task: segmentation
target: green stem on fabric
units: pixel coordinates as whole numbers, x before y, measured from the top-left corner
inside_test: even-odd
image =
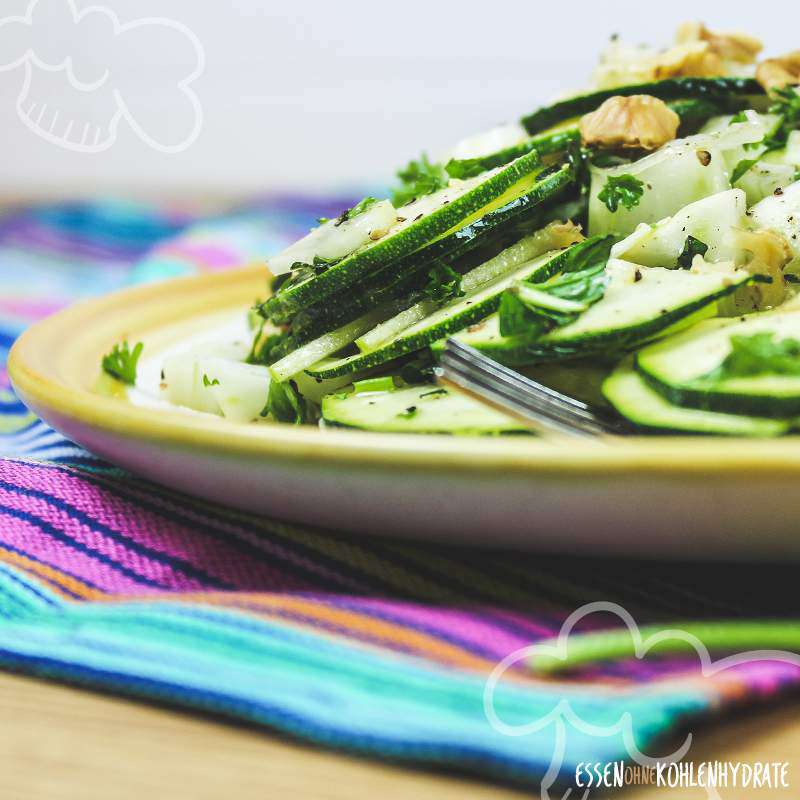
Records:
[[[528,666],[537,673],[551,674],[598,662],[653,655],[673,655],[696,654],[698,644],[711,651],[734,653],[750,650],[782,650],[797,653],[800,664],[800,620],[752,620],[746,621],[702,622],[682,622],[665,625],[640,626],[641,645],[638,654],[635,638],[627,627],[618,629],[570,635],[564,652],[557,655],[537,653],[528,659]],[[558,639],[541,642],[542,647],[558,648]]]

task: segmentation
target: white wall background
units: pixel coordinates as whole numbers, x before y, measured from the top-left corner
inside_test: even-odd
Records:
[[[23,76],[23,68],[0,72],[0,194],[16,196],[115,193],[120,194],[187,193],[234,195],[288,188],[329,187],[388,179],[393,169],[424,148],[434,152],[464,135],[525,113],[563,88],[582,84],[607,37],[616,31],[629,40],[667,43],[677,22],[700,16],[712,27],[744,30],[762,36],[773,53],[800,47],[800,7],[788,2],[731,3],[726,0],[674,0],[664,4],[606,0],[594,3],[510,0],[405,0],[401,3],[318,0],[295,2],[259,0],[103,0],[124,22],[152,15],[176,19],[192,29],[205,49],[206,69],[194,86],[204,109],[201,136],[186,152],[167,154],[152,150],[122,124],[116,143],[104,153],[88,154],[65,150],[36,136],[17,118],[16,103]],[[161,76],[181,68],[187,54],[154,44],[145,52],[125,53],[123,78],[130,101],[164,131],[184,123],[183,108],[152,88]],[[48,31],[55,46],[74,50],[83,62],[102,69],[105,59],[118,57],[83,37],[72,41],[73,26],[54,23]],[[29,0],[0,0],[2,16],[24,13]],[[87,114],[106,114],[103,97],[86,94]],[[19,44],[0,37],[0,64]],[[51,103],[58,103],[58,87],[50,82]],[[55,8],[68,0],[38,0]],[[91,0],[75,0],[79,9],[95,3]]]

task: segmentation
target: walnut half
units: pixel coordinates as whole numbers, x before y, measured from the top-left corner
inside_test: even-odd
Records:
[[[676,43],[681,44],[686,44],[694,42],[707,42],[711,53],[726,61],[730,61],[742,64],[752,64],[763,47],[762,42],[756,38],[745,34],[736,32],[724,33],[715,33],[706,28],[704,24],[697,22],[687,22],[680,26],[676,34]]]
[[[765,60],[756,67],[756,78],[765,90],[769,91],[793,85],[800,84],[800,50],[795,50],[781,57]]]
[[[661,100],[648,95],[633,95],[628,97],[615,96],[608,99],[596,110],[582,117],[580,124],[580,132],[584,144],[608,149],[631,148],[654,150],[675,138],[680,121],[679,116]]]

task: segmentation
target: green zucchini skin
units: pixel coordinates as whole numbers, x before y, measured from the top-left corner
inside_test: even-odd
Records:
[[[626,363],[617,368],[603,383],[602,391],[609,403],[623,416],[644,432],[655,433],[722,435],[758,437],[774,437],[788,433],[792,425],[788,421],[683,408],[669,403],[662,395],[650,387],[643,377]]]
[[[673,404],[714,412],[759,416],[778,419],[800,416],[800,376],[788,376],[778,379],[782,385],[775,387],[776,376],[771,374],[757,375],[733,380],[717,379],[702,376],[685,381],[671,377],[669,367],[658,356],[671,350],[680,356],[684,347],[714,339],[724,341],[731,336],[746,334],[754,329],[758,332],[779,332],[783,322],[785,332],[800,331],[800,313],[765,312],[746,317],[740,322],[736,320],[714,330],[692,328],[679,335],[645,348],[635,355],[634,368],[651,387]],[[727,354],[727,347],[714,362],[712,369],[716,369]],[[685,364],[691,363],[691,353],[687,353],[679,359]],[[771,329],[771,321],[777,324]]]
[[[307,373],[313,377],[323,379],[342,376],[377,366],[409,353],[420,350],[449,335],[481,321],[498,309],[503,289],[502,288],[478,302],[473,302],[468,295],[452,305],[462,307],[459,311],[441,322],[409,335],[400,334],[395,339],[373,351],[308,369]],[[540,283],[563,271],[568,271],[578,263],[595,263],[602,259],[607,260],[614,238],[610,236],[591,238],[565,249],[525,276]]]
[[[541,337],[533,338],[522,336],[501,337],[497,325],[488,324],[485,331],[463,332],[455,337],[502,364],[513,367],[553,361],[620,354],[631,350],[673,326],[690,318],[694,319],[706,309],[712,309],[718,300],[736,290],[742,283],[737,283],[661,314],[656,318],[634,326],[587,334],[570,339]],[[437,342],[431,347],[435,355],[443,349],[445,342]]]
[[[379,391],[356,392],[328,395],[322,398],[321,413],[326,425],[381,432],[468,435],[528,434],[528,430],[519,422],[475,400],[432,384],[422,384],[417,386]]]
[[[633,362],[636,370],[646,383],[672,404],[712,412],[780,419],[800,416],[800,395],[785,397],[766,395],[733,394],[729,392],[715,391],[713,387],[701,388],[689,385],[681,386],[670,385],[640,367],[638,362]]]
[[[531,152],[515,161],[449,203],[436,209],[398,233],[390,234],[383,239],[345,258],[322,273],[273,295],[264,305],[264,311],[274,320],[288,317],[307,306],[322,301],[364,279],[397,260],[412,253],[467,223],[470,217],[489,207],[506,193],[535,174],[540,166],[538,152]],[[528,193],[522,188],[520,195]]]
[[[463,272],[475,266],[475,250],[489,248],[482,260],[486,260],[516,240],[560,217],[561,212],[573,211],[580,214],[582,208],[579,203],[570,209],[554,202],[566,194],[576,181],[576,167],[574,162],[568,162],[546,177],[530,192],[515,199],[451,234],[393,263],[353,290],[349,290],[304,309],[289,317],[273,316],[272,321],[277,324],[291,323],[292,344],[297,347],[329,330],[351,321],[377,305],[395,301],[401,306],[407,302],[409,307],[419,298],[415,296],[427,282],[427,274],[434,263],[441,262]],[[263,303],[258,312],[263,316],[268,314]]]
[[[581,142],[577,121],[574,127],[553,133],[533,137],[519,144],[505,148],[484,156],[468,159],[452,159],[444,166],[451,177],[465,179],[508,163],[524,154],[536,150],[542,157],[563,151]],[[741,110],[747,106],[746,101],[736,95],[712,100],[704,97],[682,99],[673,101],[667,104],[681,119],[680,135],[686,135],[712,117]]]
[[[450,177],[464,179],[475,176],[487,170],[502,166],[530,152],[536,152],[541,156],[551,155],[568,150],[580,143],[580,135],[576,128],[538,137],[534,137],[519,144],[505,148],[485,156],[467,159],[451,159],[445,167]]]
[[[651,95],[663,100],[681,100],[691,98],[722,102],[729,101],[731,97],[764,96],[764,91],[758,82],[750,78],[723,77],[719,78],[687,78],[666,79],[658,81],[606,89],[570,98],[539,109],[524,117],[520,121],[524,128],[532,135],[543,131],[558,123],[593,111],[606,100],[614,96],[627,96],[641,94]]]

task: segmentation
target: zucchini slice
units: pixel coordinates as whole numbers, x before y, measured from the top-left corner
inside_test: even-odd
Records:
[[[494,314],[480,324],[457,334],[454,338],[477,349],[501,363],[512,366],[532,364],[537,362],[622,352],[648,340],[716,313],[716,302],[753,278],[742,270],[721,272],[711,270],[700,272],[641,267],[638,271],[639,278],[633,282],[612,280],[604,297],[571,323],[536,338],[521,335],[504,337],[500,334],[498,314]],[[442,342],[433,345],[434,353],[444,347]]]
[[[397,212],[389,200],[375,201],[362,212],[348,218],[342,217],[325,221],[304,237],[295,242],[280,253],[267,259],[267,265],[272,275],[280,275],[289,272],[295,263],[313,264],[316,259],[331,260],[340,259],[349,255],[369,242],[371,234],[375,231],[384,230],[395,224]]]
[[[711,320],[641,350],[636,357],[635,367],[648,383],[671,402],[679,405],[727,413],[757,415],[774,418],[800,416],[800,375],[765,373],[748,376],[720,378],[713,375],[732,350],[731,337],[743,337],[766,333],[773,335],[776,341],[787,338],[800,340],[800,311],[782,311],[778,310],[731,320]]]
[[[660,394],[649,386],[642,377],[628,366],[621,366],[607,378],[602,387],[605,397],[618,412],[639,427],[657,432],[690,433],[756,437],[774,437],[787,433],[791,426],[788,421],[721,413],[680,407],[672,404]]]
[[[541,108],[522,118],[521,123],[530,134],[538,133],[562,121],[579,116],[594,110],[606,100],[614,96],[626,96],[642,94],[650,95],[663,100],[680,100],[690,98],[709,100],[726,107],[726,103],[746,97],[764,97],[764,91],[758,82],[750,78],[721,77],[719,78],[671,78],[658,81],[606,89],[569,98]]]
[[[440,308],[430,315],[404,329],[372,351],[336,360],[322,361],[308,370],[309,374],[318,378],[331,378],[370,368],[423,348],[444,337],[480,321],[497,310],[502,294],[514,281],[528,279],[544,280],[562,271],[577,259],[592,258],[596,260],[607,258],[612,242],[611,237],[597,237],[580,243],[560,252],[550,252],[508,272],[459,299]]]
[[[263,309],[275,321],[281,315],[292,314],[313,303],[321,302],[401,258],[472,223],[489,213],[532,191],[542,170],[539,154],[535,150],[504,167],[465,181],[452,181],[451,186],[408,203],[397,210],[399,221],[386,235],[351,254],[319,274],[284,288],[265,302]]]
[[[566,150],[570,147],[580,143],[581,138],[578,130],[579,118],[574,118],[561,123],[552,131],[542,131],[533,136],[515,142],[495,151],[471,157],[453,157],[445,164],[445,168],[450,176],[463,179],[503,165],[535,149],[543,158]],[[723,103],[701,98],[689,98],[668,103],[669,107],[681,118],[681,130],[694,130],[702,123],[727,111],[738,110],[746,104],[738,99]]]
[[[429,384],[386,391],[363,391],[328,395],[322,399],[322,416],[326,424],[356,428],[372,431],[407,433],[490,434],[529,432],[521,423],[486,405],[463,394]]]
[[[576,126],[547,135],[529,138],[517,144],[511,145],[486,155],[470,158],[450,159],[445,166],[450,177],[464,179],[504,165],[530,152],[537,152],[543,157],[564,151],[580,143],[580,135]]]
[[[568,162],[546,175],[541,175],[532,190],[450,234],[391,264],[359,284],[358,291],[346,290],[300,311],[293,315],[274,315],[272,320],[279,324],[291,322],[292,335],[298,346],[365,313],[377,305],[402,300],[425,285],[431,264],[438,261],[463,271],[463,265],[478,248],[495,248],[499,251],[528,232],[543,227],[553,219],[568,218],[572,209],[543,205],[558,197],[575,182],[575,164]],[[259,314],[266,315],[266,310],[262,304]]]
[[[385,317],[387,312],[387,308],[378,308],[357,319],[323,335],[294,350],[273,364],[269,369],[271,378],[279,382],[283,382],[325,357],[340,350],[351,343],[359,336],[372,328]]]

